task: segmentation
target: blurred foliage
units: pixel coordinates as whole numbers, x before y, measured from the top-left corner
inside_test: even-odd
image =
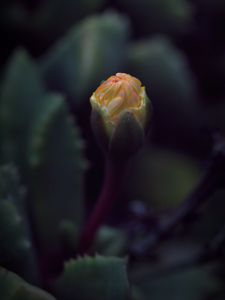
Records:
[[[145,84],[153,105],[155,122],[154,123],[156,135],[160,143],[172,145],[176,143],[176,146],[180,146],[187,151],[187,147],[190,147],[190,143],[198,143],[199,135],[199,124],[201,121],[201,116],[199,116],[199,104],[197,101],[196,89],[194,76],[192,75],[185,56],[175,48],[169,40],[163,37],[155,37],[151,39],[133,44],[129,51],[128,64],[128,69],[131,74],[136,74]]]
[[[129,171],[131,175],[127,178],[126,189],[130,199],[135,200],[140,199],[144,201],[150,209],[153,208],[160,210],[161,209],[174,208],[187,197],[197,184],[200,178],[200,171],[198,165],[188,157],[168,150],[151,148],[145,147],[133,161]]]
[[[76,1],[68,0],[2,0],[0,6],[0,206],[0,300],[48,300],[56,298],[29,284],[34,284],[50,292],[59,300],[124,299],[143,300],[147,299],[156,300],[166,299],[221,300],[225,298],[224,283],[224,256],[216,258],[220,261],[204,266],[189,265],[183,268],[181,263],[192,258],[201,245],[211,240],[224,224],[225,211],[224,188],[209,197],[206,204],[195,212],[185,224],[181,224],[168,240],[139,260],[131,255],[129,248],[157,230],[157,221],[163,216],[168,216],[178,208],[197,185],[203,173],[205,159],[211,154],[212,140],[209,133],[216,130],[225,135],[225,0],[133,0],[129,1],[91,0]],[[132,161],[124,185],[123,193],[115,211],[99,231],[92,248],[93,252],[102,255],[77,257],[81,229],[95,202],[102,176],[103,159],[90,131],[88,98],[101,81],[116,72],[127,72],[139,78],[146,87],[147,93],[153,104],[153,113],[146,145]],[[137,201],[136,216],[127,214],[132,201]],[[125,256],[129,257],[127,270]]]
[[[21,278],[16,275],[17,274],[12,273],[1,267],[0,268],[0,287],[1,299],[4,300],[54,300],[55,298],[50,295],[46,292],[43,291],[38,288],[31,285],[27,283]]]
[[[99,231],[95,241],[94,248],[94,252],[99,253],[104,253],[104,255],[109,256],[116,255],[121,257],[122,256],[126,255],[126,248],[127,238],[124,232],[121,232],[121,230],[106,226],[103,226]]]
[[[139,30],[146,35],[152,33],[177,34],[185,31],[190,23],[191,19],[192,9],[191,5],[188,1],[184,0],[147,0],[149,1],[141,0],[135,0],[131,1],[125,0],[120,0],[121,4],[124,8],[130,15],[138,29]]]
[[[74,106],[81,105],[81,100],[87,100],[92,91],[101,80],[120,70],[124,58],[126,47],[126,43],[128,32],[128,25],[127,20],[114,13],[105,13],[104,15],[91,17],[85,20],[70,31],[67,36],[58,42],[44,57],[41,62],[42,71],[49,88],[65,93],[73,103]]]
[[[169,294],[170,299],[177,300],[182,299],[186,300],[193,299],[193,300],[204,299],[204,297],[209,295],[213,296],[217,290],[219,285],[213,276],[213,267],[205,267],[203,268],[195,268],[189,271],[181,271],[177,275],[175,271],[170,277],[163,275],[158,277],[152,278],[150,274],[146,274],[146,268],[145,271],[140,268],[136,270],[137,273],[132,275],[136,284],[136,288],[139,288],[142,292],[137,299],[142,300],[149,299],[149,294],[153,299],[160,300],[165,299]]]
[[[0,245],[1,243],[0,252],[0,265],[8,268],[13,271],[15,271],[31,281],[37,281],[37,276],[36,255],[33,248],[30,233],[27,227],[27,217],[23,209],[24,193],[22,187],[20,186],[17,172],[13,166],[9,165],[5,165],[0,168]]]
[[[67,300],[71,300],[75,298],[79,300],[96,300],[101,298],[107,300],[120,300],[128,298],[128,281],[127,281],[125,261],[119,258],[111,257],[105,258],[101,256],[97,256],[95,257],[89,257],[79,258],[75,261],[70,261],[65,265],[65,269],[61,277],[57,280],[55,288],[59,299]]]
[[[83,172],[86,164],[81,153],[83,145],[75,128],[67,110],[65,102],[61,95],[48,94],[44,87],[35,64],[27,55],[24,51],[19,51],[14,56],[7,70],[3,85],[0,104],[1,110],[2,148],[1,146],[3,162],[13,162],[18,166],[25,177],[23,182],[29,186],[29,193],[33,200],[31,209],[33,214],[36,229],[40,234],[39,236],[41,244],[46,248],[58,248],[56,241],[59,234],[57,228],[62,220],[69,219],[76,222],[77,227],[81,224],[82,218],[82,205],[81,198],[83,186]],[[21,72],[26,72],[27,77],[21,76]],[[48,224],[50,231],[46,231],[46,221]],[[58,206],[58,210],[54,209]],[[60,159],[64,156],[63,160]]]

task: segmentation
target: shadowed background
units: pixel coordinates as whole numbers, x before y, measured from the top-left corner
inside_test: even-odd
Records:
[[[61,268],[55,262],[61,259],[60,242],[65,243],[66,256],[70,257],[77,245],[71,236],[79,236],[79,230],[92,209],[101,186],[104,164],[103,156],[94,139],[90,126],[90,107],[89,98],[100,82],[116,72],[127,72],[141,80],[153,105],[153,114],[145,145],[130,163],[120,199],[96,241],[96,252],[106,255],[123,256],[130,253],[131,246],[152,232],[158,219],[173,213],[196,186],[204,173],[211,158],[215,133],[219,133],[222,140],[225,133],[225,2],[221,0],[84,0],[80,1],[66,0],[2,0],[0,6],[0,150],[1,173],[0,198],[12,197],[18,199],[13,207],[21,212],[25,232],[33,232],[31,239],[35,248],[55,264],[51,271],[56,272]],[[219,300],[225,299],[224,280],[224,255],[218,261],[214,258],[205,264],[179,268],[179,262],[188,261],[192,253],[196,253],[201,245],[211,240],[225,223],[225,192],[223,186],[206,200],[202,207],[192,212],[185,224],[178,226],[171,236],[149,255],[131,259],[129,278],[133,288],[133,300],[181,299],[186,300],[214,299]],[[14,245],[16,239],[20,240],[21,233],[4,231],[13,216],[2,220],[8,214],[0,201],[0,232],[0,241],[11,235],[11,241],[4,247],[0,243],[0,264],[31,282],[36,282],[34,251],[18,244]],[[12,247],[18,249],[7,257],[5,256]],[[30,263],[25,266],[25,258],[29,257]]]

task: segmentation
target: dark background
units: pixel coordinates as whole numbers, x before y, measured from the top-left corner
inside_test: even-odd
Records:
[[[1,0],[0,7],[0,88],[4,85],[5,71],[12,57],[18,49],[24,48],[38,66],[45,86],[48,90],[63,93],[71,114],[76,120],[85,144],[85,155],[89,165],[85,177],[85,190],[86,217],[92,209],[98,195],[103,177],[104,162],[102,154],[95,141],[89,124],[90,110],[89,97],[102,80],[117,72],[126,72],[140,79],[145,87],[153,105],[153,114],[145,145],[130,163],[128,174],[124,180],[123,189],[120,200],[107,221],[108,225],[114,226],[133,236],[132,244],[139,243],[139,238],[148,236],[154,226],[154,220],[174,212],[197,185],[207,170],[208,164],[211,160],[216,134],[223,141],[225,130],[225,0],[123,0],[119,1],[95,0],[76,1],[68,0],[47,0],[43,1],[19,0]],[[157,266],[157,272],[172,262],[181,263],[204,244],[210,242],[224,224],[225,216],[225,197],[224,188],[220,186],[207,200],[201,208],[193,212],[186,223],[178,228],[157,250],[143,258],[132,258],[131,277],[135,287],[136,299],[185,299],[225,299],[223,287],[224,281],[224,257],[210,259],[202,266],[194,263],[177,271],[174,269],[155,278],[151,271]],[[56,50],[55,45],[70,49],[60,56],[60,49]],[[130,244],[125,247],[124,253],[132,255]],[[73,39],[73,34],[77,29],[78,33],[74,39],[75,46],[68,46]],[[101,25],[96,25],[98,19],[103,21]],[[143,224],[142,220],[146,215],[148,220]],[[2,154],[1,163],[5,162]]]

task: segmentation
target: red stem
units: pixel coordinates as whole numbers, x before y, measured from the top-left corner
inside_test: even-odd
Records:
[[[108,160],[106,163],[105,172],[105,177],[102,189],[93,212],[92,213],[86,225],[82,234],[81,233],[80,252],[83,253],[88,252],[88,251],[93,243],[95,237],[98,230],[103,223],[107,218],[114,204],[117,199],[120,192],[124,173],[125,171],[126,162],[119,163],[114,163]]]

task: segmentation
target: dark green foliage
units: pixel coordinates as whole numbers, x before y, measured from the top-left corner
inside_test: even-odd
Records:
[[[12,162],[16,163],[23,170],[25,170],[27,166],[28,150],[29,140],[34,122],[35,118],[39,114],[39,110],[42,109],[42,105],[45,100],[44,98],[45,92],[35,64],[24,50],[18,50],[13,56],[7,68],[1,91],[0,100],[0,115],[1,147],[2,157],[3,161]]]
[[[12,273],[1,267],[0,268],[0,290],[1,300],[54,300],[55,298],[46,292],[42,291],[42,290],[27,283],[21,278],[16,275],[17,274]]]
[[[187,30],[187,29],[190,24],[192,10],[191,6],[189,2],[185,0],[147,0],[149,1],[141,0],[135,0],[131,1],[127,0],[123,0],[119,2],[121,2],[123,7],[129,12],[135,24],[142,33],[143,34],[155,33],[178,34]]]
[[[14,205],[8,201],[1,200],[0,206],[1,232],[0,238],[1,244],[0,254],[1,258],[1,264],[5,266],[13,264],[13,260],[21,260],[24,264],[30,244],[24,237],[23,232],[21,232],[21,219],[16,210]]]
[[[148,94],[153,104],[155,123],[155,129],[160,139],[160,142],[173,144],[175,137],[177,143],[183,144],[184,138],[186,142],[197,142],[192,129],[199,130],[199,122],[200,116],[197,114],[199,110],[198,102],[196,100],[196,95],[195,82],[191,73],[185,56],[174,47],[168,39],[161,37],[157,37],[133,45],[130,50],[129,55],[128,68],[131,74],[134,74],[142,80],[146,86]],[[186,148],[189,146],[185,144]],[[179,136],[179,142],[177,139]]]
[[[18,51],[13,58],[7,70],[2,92],[0,104],[1,108],[0,119],[2,134],[2,156],[4,162],[13,162],[19,166],[22,173],[24,182],[28,185],[29,196],[32,198],[31,210],[34,220],[39,242],[44,242],[43,246],[49,248],[59,247],[59,225],[62,219],[71,219],[79,226],[82,220],[83,211],[82,200],[81,201],[83,186],[83,173],[86,163],[81,154],[82,148],[82,143],[70,117],[64,99],[59,95],[47,94],[39,76],[38,71],[34,63],[24,51]],[[45,229],[47,223],[49,231]]]
[[[225,192],[222,184],[218,190],[217,180],[212,176],[198,194],[204,198],[201,205],[195,205],[191,202],[203,174],[208,172],[212,158],[212,150],[223,149],[225,127],[225,0],[67,0],[2,0],[0,6],[0,228],[0,300],[205,300],[225,300],[224,246]],[[153,105],[153,113],[150,119],[150,127],[143,149],[130,162],[130,168],[122,180],[123,189],[117,202],[97,233],[89,251],[81,251],[82,229],[92,213],[103,177],[104,158],[94,139],[91,131],[89,98],[102,81],[117,72],[126,72],[140,79]],[[138,137],[140,128],[125,118],[114,138],[113,150],[121,159],[123,148],[130,151],[144,141],[129,133],[134,125]],[[98,135],[101,129],[103,149],[108,145],[107,135],[101,126],[99,115],[93,113],[92,118],[97,125]],[[220,142],[215,149],[213,140],[217,139],[220,132]],[[191,212],[185,216],[185,208],[193,204]],[[170,228],[173,216],[178,217],[178,222]],[[145,251],[139,251],[146,240],[148,246]],[[206,193],[211,186],[215,187],[212,194]],[[53,297],[44,290],[52,291]],[[223,173],[222,162],[219,167]]]
[[[45,109],[37,123],[33,135],[30,146],[30,154],[31,176],[32,180],[31,187],[31,193],[33,201],[33,206],[36,222],[41,244],[49,248],[57,249],[59,241],[59,227],[62,220],[71,220],[76,226],[78,230],[83,220],[83,204],[82,200],[83,194],[83,175],[86,164],[82,154],[83,144],[80,139],[78,130],[74,127],[73,122],[68,113],[64,99],[60,96],[49,95]]]
[[[24,188],[20,185],[20,180],[18,172],[14,166],[12,165],[4,165],[0,167],[0,198],[5,200],[10,201],[17,205],[20,205],[20,209],[23,202],[22,199],[23,199],[25,192]]]
[[[137,275],[134,275],[135,279],[136,285],[141,291],[139,300],[148,300],[150,294],[153,299],[158,300],[163,300],[169,296],[169,299],[178,300],[182,299],[185,300],[193,299],[194,300],[204,299],[205,295],[213,295],[219,286],[218,282],[213,278],[213,267],[206,267],[204,268],[195,268],[189,271],[182,271],[178,273],[174,272],[174,274],[170,276],[164,275],[153,277],[149,274],[137,268]],[[149,265],[149,270],[151,268]],[[192,287],[190,290],[190,286]]]
[[[75,262],[75,259],[66,263],[64,271],[60,278],[57,281],[55,287],[57,296],[59,300],[72,300],[76,298],[78,300],[96,300],[100,299],[109,300],[124,300],[128,299],[128,292],[129,294],[128,283],[126,273],[126,264],[125,260],[114,257],[110,257],[106,258],[101,256],[92,257],[78,258]]]
[[[15,271],[21,275],[32,281],[37,281],[37,273],[35,262],[35,254],[33,251],[30,234],[30,230],[27,226],[26,216],[23,210],[24,200],[24,193],[18,181],[18,175],[14,167],[5,165],[0,168],[0,265],[1,265]]]
[[[174,208],[186,198],[197,184],[200,178],[201,173],[198,165],[187,156],[176,153],[175,152],[153,147],[145,147],[133,161],[130,167],[130,175],[126,182],[127,192],[131,200],[142,199],[148,207],[160,210],[163,209]]]
[[[117,255],[118,256],[125,255],[126,253],[126,249],[127,237],[125,233],[120,231],[120,230],[110,227],[106,226],[103,226],[99,231],[95,241],[94,248],[96,253],[101,253],[107,256]]]
[[[81,100],[87,101],[91,93],[101,81],[105,79],[112,74],[121,70],[122,65],[125,53],[125,45],[128,33],[128,24],[126,19],[114,13],[105,13],[104,15],[96,16],[86,19],[76,26],[45,55],[41,62],[41,66],[44,77],[46,79],[48,86],[52,89],[65,93],[76,107],[81,104]]]

